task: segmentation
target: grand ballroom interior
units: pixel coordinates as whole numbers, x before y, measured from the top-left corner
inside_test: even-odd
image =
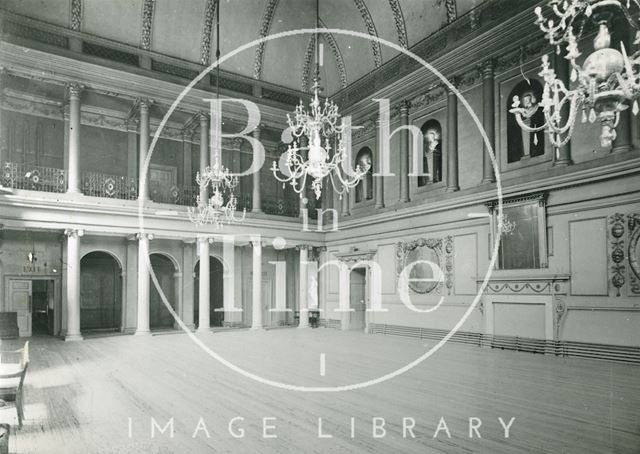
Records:
[[[329,452],[352,453],[639,453],[640,447],[640,120],[640,41],[636,35],[640,4],[630,0],[0,0],[0,453],[90,453]]]

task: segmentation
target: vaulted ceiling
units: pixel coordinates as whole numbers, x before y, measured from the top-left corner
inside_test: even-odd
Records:
[[[315,0],[2,0],[3,7],[13,12],[79,31],[193,62],[208,64],[215,58],[215,9],[220,6],[222,56],[253,40],[276,33],[315,26]],[[390,41],[402,47],[410,47],[479,5],[485,0],[320,0],[320,26],[364,33]],[[279,38],[242,51],[221,66],[225,70],[295,89],[307,89],[313,74],[314,58],[314,42],[310,34]],[[337,33],[320,36],[323,52],[321,76],[329,94],[334,93],[383,64],[399,52],[391,48],[367,39]]]

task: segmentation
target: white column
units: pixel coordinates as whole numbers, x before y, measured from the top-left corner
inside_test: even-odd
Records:
[[[182,245],[182,257],[183,279],[183,284],[182,297],[183,305],[181,314],[183,322],[192,330],[194,326],[194,305],[193,270],[195,265],[193,257],[194,249],[193,240],[183,240]]]
[[[208,115],[205,113],[200,113],[199,117],[200,121],[200,143],[199,166],[199,171],[201,175],[205,172],[206,167],[208,167],[210,158],[208,149],[209,139],[209,124]],[[202,203],[207,203],[208,199],[208,188],[201,185],[199,195]]]
[[[262,213],[261,194],[261,167],[252,174],[253,181],[252,196],[252,212],[257,213]],[[258,126],[253,132],[253,136],[256,140],[260,141],[260,127]]]
[[[308,259],[308,246],[304,245],[299,246],[300,256],[300,260],[299,267],[300,271],[299,284],[299,328],[306,328],[309,326],[308,313]]]
[[[145,163],[149,149],[150,121],[149,109],[151,104],[150,100],[142,99],[144,100],[140,100],[140,121],[139,128],[140,132],[139,141],[139,163],[138,167],[139,179],[139,188],[138,197],[142,200],[149,200],[149,187],[150,183],[148,179],[148,168],[145,170]],[[143,186],[143,176],[146,171],[147,178]]]
[[[263,329],[262,298],[262,261],[261,240],[252,240],[253,258],[252,292],[252,323],[251,330]]]
[[[137,305],[137,318],[136,335],[146,335],[150,334],[150,291],[149,256],[149,241],[153,236],[141,233],[137,235],[138,243],[138,282]]]
[[[233,235],[223,237],[223,258],[225,267],[223,277],[223,295],[224,317],[224,326],[233,326],[240,325],[241,321],[241,309],[235,307],[235,247]]]
[[[199,273],[199,307],[198,332],[208,332],[210,329],[210,265],[209,248],[210,244],[208,238],[198,238]]]
[[[65,341],[69,341],[82,340],[80,329],[80,239],[83,235],[83,230],[68,229],[64,232],[67,238],[67,263],[66,276],[67,280],[66,285],[67,315],[67,327]]]
[[[69,100],[69,127],[68,148],[67,193],[80,193],[80,168],[79,164],[80,144],[81,106],[80,101],[80,97],[82,86],[76,83],[67,85]]]

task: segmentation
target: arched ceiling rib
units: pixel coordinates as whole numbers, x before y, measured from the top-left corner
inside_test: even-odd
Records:
[[[268,1],[263,14],[258,35],[259,39],[266,37],[269,33],[273,19],[279,0],[268,0]],[[262,79],[263,63],[266,42],[262,42],[257,46],[254,67],[254,78],[258,79]]]
[[[144,0],[142,13],[141,30],[141,36],[140,45],[142,49],[149,50],[151,46],[151,42],[153,25],[153,18],[154,14],[155,0]]]
[[[209,66],[211,59],[211,45],[214,26],[214,19],[216,14],[216,10],[218,6],[219,0],[207,0],[206,2],[204,14],[200,50],[200,62],[202,65]]]
[[[364,0],[353,0],[360,13],[364,22],[366,29],[370,36],[379,37],[373,20]],[[378,41],[372,40],[370,41],[372,50],[374,65],[377,68],[382,65],[382,56],[380,44]]]

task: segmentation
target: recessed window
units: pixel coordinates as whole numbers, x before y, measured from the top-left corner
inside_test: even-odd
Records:
[[[506,106],[507,112],[507,162],[510,163],[521,161],[532,157],[544,155],[545,151],[545,139],[543,130],[532,132],[524,129],[519,125],[515,115],[509,111],[512,107],[514,97],[518,97],[520,101],[520,105],[525,111],[522,115],[522,120],[524,124],[530,128],[539,128],[543,126],[545,121],[544,114],[540,102],[542,98],[542,85],[535,79],[529,79],[518,83],[510,93],[508,97]]]
[[[369,147],[365,147],[360,150],[356,156],[355,165],[363,169],[368,167],[368,171],[356,186],[355,195],[355,202],[357,203],[373,199],[373,154]]]
[[[423,149],[423,168],[422,172],[430,176],[419,176],[417,183],[418,187],[426,186],[430,182],[439,182],[442,178],[442,129],[440,123],[436,120],[429,120],[423,124],[421,130],[424,138]]]

